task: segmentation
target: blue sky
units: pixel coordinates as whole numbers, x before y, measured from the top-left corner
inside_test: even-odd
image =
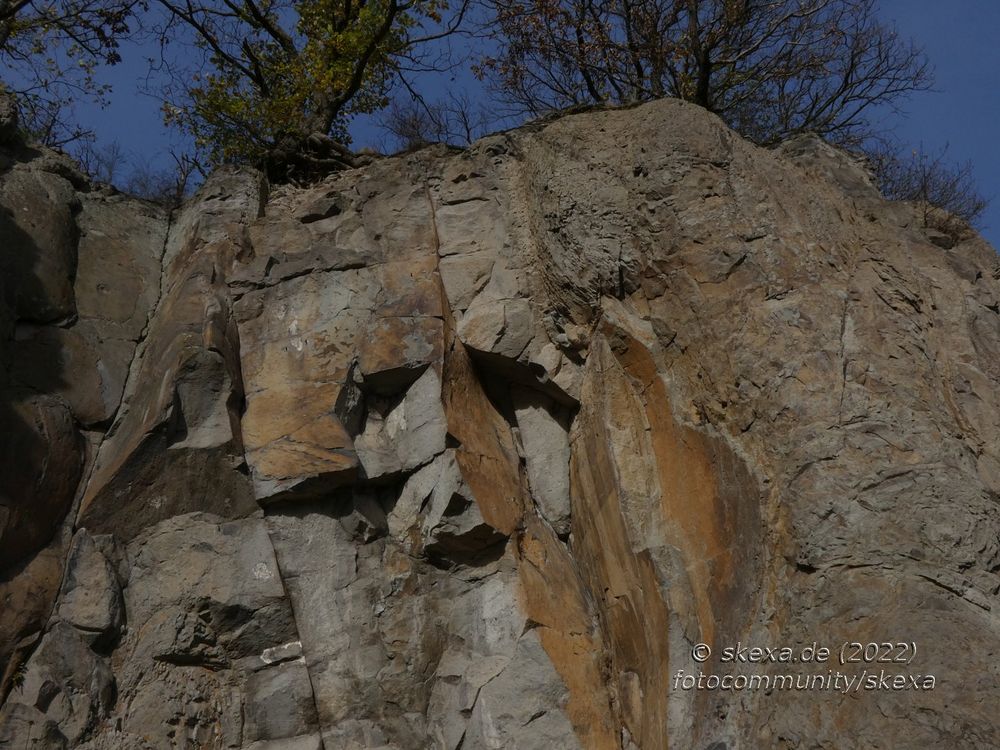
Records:
[[[903,142],[935,152],[947,145],[947,159],[957,162],[971,161],[981,192],[994,201],[983,220],[985,237],[1000,248],[1000,143],[997,125],[1000,118],[1000,3],[995,0],[880,0],[881,15],[894,23],[902,36],[911,38],[924,48],[935,70],[935,91],[917,93],[903,105],[904,113],[883,116],[883,124]],[[138,45],[127,45],[123,50],[124,63],[106,71],[106,78],[115,88],[109,106],[103,111],[82,102],[78,114],[85,124],[100,133],[102,142],[118,141],[135,158],[166,164],[169,148],[183,145],[178,136],[164,129],[157,100],[137,92],[146,72],[145,58],[150,52]],[[454,84],[447,75],[422,83],[430,99],[441,95],[448,86],[472,87],[472,94],[485,96],[467,71],[459,70]],[[356,122],[351,128],[356,147],[379,144],[385,137],[367,118]]]
[[[995,0],[882,0],[880,6],[884,17],[894,22],[901,35],[912,38],[924,48],[935,69],[935,91],[916,93],[904,106],[904,115],[889,117],[886,122],[902,141],[934,151],[948,145],[947,158],[957,162],[971,161],[980,191],[993,202],[983,219],[983,234],[996,248],[1000,247],[1000,82],[1000,3]]]

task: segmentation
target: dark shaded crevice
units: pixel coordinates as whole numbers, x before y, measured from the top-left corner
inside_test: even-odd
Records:
[[[299,217],[299,221],[303,224],[310,224],[340,215],[343,212],[343,208],[335,202],[332,202],[326,210],[318,212],[309,212]]]
[[[500,560],[506,551],[509,538],[485,523],[473,531],[458,536],[445,533],[439,534],[436,540],[424,548],[424,557],[430,565],[440,570],[449,571],[459,567],[482,568]]]
[[[36,268],[43,249],[36,246],[31,236],[18,226],[9,211],[0,207],[0,244],[12,251],[0,260],[3,267],[0,305],[9,309],[8,321],[2,321],[7,311],[0,310],[0,324],[7,322],[10,329],[0,331],[2,337],[0,387],[7,391],[0,399],[0,420],[13,449],[2,451],[9,463],[1,470],[7,486],[3,491],[5,495],[14,487],[45,489],[37,484],[38,480],[19,482],[18,473],[32,466],[29,456],[52,451],[56,439],[46,432],[41,443],[35,430],[23,422],[12,407],[12,399],[27,398],[31,391],[44,399],[49,393],[70,386],[65,380],[61,360],[57,357],[48,363],[44,373],[45,388],[39,388],[40,379],[33,379],[26,389],[14,390],[8,359],[11,339],[6,335],[25,323],[71,328],[78,320],[75,305],[75,284],[82,233],[77,218],[83,208],[78,192],[89,192],[89,185],[60,170],[47,170],[69,181],[75,190],[68,204],[72,252],[65,281],[70,285],[73,309],[68,316],[35,315],[18,312],[19,300],[46,300],[46,290]],[[21,630],[16,633],[2,679],[2,704],[9,698],[13,672],[29,661],[53,620],[66,579],[76,517],[83,495],[92,475],[101,445],[111,430],[121,405],[120,400],[111,416],[99,423],[83,425],[62,398],[58,398],[70,417],[70,428],[74,437],[80,472],[73,478],[71,496],[44,542],[29,553],[20,555],[17,563],[3,574],[3,582],[9,582],[22,573],[43,554],[59,557],[59,581],[52,591],[47,613],[33,621],[40,628],[32,634]],[[41,157],[43,153],[22,147],[0,173],[7,176],[15,164]],[[105,656],[114,643],[96,643],[94,651]],[[163,248],[169,236],[172,214],[168,213],[164,227]],[[53,471],[49,454],[43,461],[40,476]],[[85,430],[91,434],[104,433],[98,441],[89,444],[83,434]],[[129,365],[130,370],[138,353],[141,336]],[[17,508],[6,496],[2,504]],[[151,308],[143,333],[147,329],[153,313]],[[16,548],[5,541],[8,553]]]
[[[579,408],[578,402],[549,380],[545,368],[539,363],[513,361],[506,357],[489,352],[483,352],[465,346],[476,377],[494,408],[513,426],[516,426],[509,391],[511,386],[518,385],[536,390],[553,400],[560,406],[570,409],[574,417]]]

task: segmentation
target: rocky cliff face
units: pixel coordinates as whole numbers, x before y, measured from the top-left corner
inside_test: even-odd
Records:
[[[251,171],[218,172],[183,210],[172,213],[90,186],[61,158],[10,144],[0,159],[2,503],[0,507],[0,665],[3,671],[0,746],[13,748],[335,750],[889,748],[1000,747],[997,598],[1000,576],[1000,266],[995,252],[976,237],[952,245],[923,231],[912,208],[882,201],[857,163],[810,138],[768,152],[745,143],[705,112],[673,100],[632,109],[585,113],[489,138],[462,152],[436,147],[335,175],[311,189],[269,188]],[[675,674],[859,674],[887,667],[890,674],[935,675],[934,690],[683,690]],[[724,664],[718,656],[726,646],[829,646],[850,642],[916,642],[912,664]],[[691,658],[698,642],[716,651],[703,665]]]

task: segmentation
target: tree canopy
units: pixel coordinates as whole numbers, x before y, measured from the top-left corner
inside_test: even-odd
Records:
[[[460,91],[428,103],[407,78],[408,72],[470,64],[443,54],[441,40],[462,29],[491,54],[472,67],[518,115],[542,113],[584,103],[629,104],[667,96],[685,99],[716,113],[739,132],[758,143],[772,144],[801,132],[813,132],[838,145],[868,148],[888,195],[943,206],[974,222],[986,204],[974,187],[968,164],[950,171],[939,156],[906,158],[873,148],[871,116],[876,107],[894,107],[907,94],[930,87],[931,73],[923,52],[877,18],[875,0],[139,0],[0,0],[0,89],[16,93],[24,121],[34,137],[49,145],[63,145],[82,135],[67,114],[68,104],[82,95],[103,97],[98,66],[118,63],[120,41],[137,37],[157,42],[161,59],[154,60],[149,91],[160,97],[166,121],[188,135],[198,155],[174,154],[181,180],[144,179],[180,196],[192,172],[224,162],[262,165],[275,180],[306,180],[352,162],[347,126],[351,116],[383,110],[382,126],[400,145],[411,146],[432,140],[469,141],[488,126],[483,106]],[[87,145],[76,148],[84,163],[125,163]],[[481,23],[472,31],[463,24],[472,2]],[[397,86],[411,95],[410,105],[391,95]]]
[[[14,93],[22,111],[22,120],[34,138],[48,145],[62,145],[81,137],[82,131],[72,123],[66,112],[72,101],[81,97],[103,98],[108,89],[97,80],[97,65],[118,63],[118,45],[120,37],[127,32],[132,3],[122,0],[0,0],[0,89]]]
[[[210,162],[265,162],[273,174],[286,170],[308,171],[311,162],[334,161],[344,153],[334,144],[347,142],[347,117],[383,107],[400,65],[425,41],[453,30],[466,6],[462,5],[447,24],[442,17],[448,10],[446,0],[156,0],[167,16],[157,31],[164,43],[187,43],[196,53],[193,63],[174,67],[164,100],[167,120],[187,131]]]
[[[491,0],[496,14],[499,53],[485,60],[480,72],[493,78],[502,96],[521,110],[533,113],[589,102],[630,103],[668,96],[689,100],[716,113],[742,134],[760,143],[774,143],[800,132],[813,132],[839,144],[859,144],[871,133],[867,116],[875,105],[892,105],[912,91],[930,87],[929,65],[921,51],[878,20],[873,0],[513,0]]]

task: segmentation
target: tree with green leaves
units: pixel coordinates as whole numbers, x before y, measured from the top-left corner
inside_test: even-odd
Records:
[[[798,133],[812,132],[840,145],[858,145],[872,134],[869,116],[877,106],[893,106],[908,93],[930,87],[930,70],[922,52],[878,19],[874,0],[511,0],[487,0],[493,4],[498,53],[484,60],[479,70],[494,81],[501,96],[519,110],[534,114],[582,103],[628,104],[668,96],[688,100],[720,115],[734,129],[758,143],[773,144]]]
[[[133,4],[124,0],[0,0],[0,90],[14,95],[21,112],[21,121],[32,137],[45,145],[60,146],[82,138],[86,133],[72,123],[70,113],[72,101],[85,97],[103,101],[108,89],[97,81],[96,71],[99,64],[117,64],[119,39],[127,32]]]
[[[194,65],[171,62],[164,107],[167,121],[187,131],[208,163],[234,162],[264,165],[272,179],[304,179],[350,161],[346,124],[350,115],[375,111],[385,105],[388,90],[406,64],[419,64],[420,45],[455,31],[466,9],[465,3],[449,12],[446,0],[156,0],[167,15],[157,32],[167,46],[185,41],[195,52]]]

